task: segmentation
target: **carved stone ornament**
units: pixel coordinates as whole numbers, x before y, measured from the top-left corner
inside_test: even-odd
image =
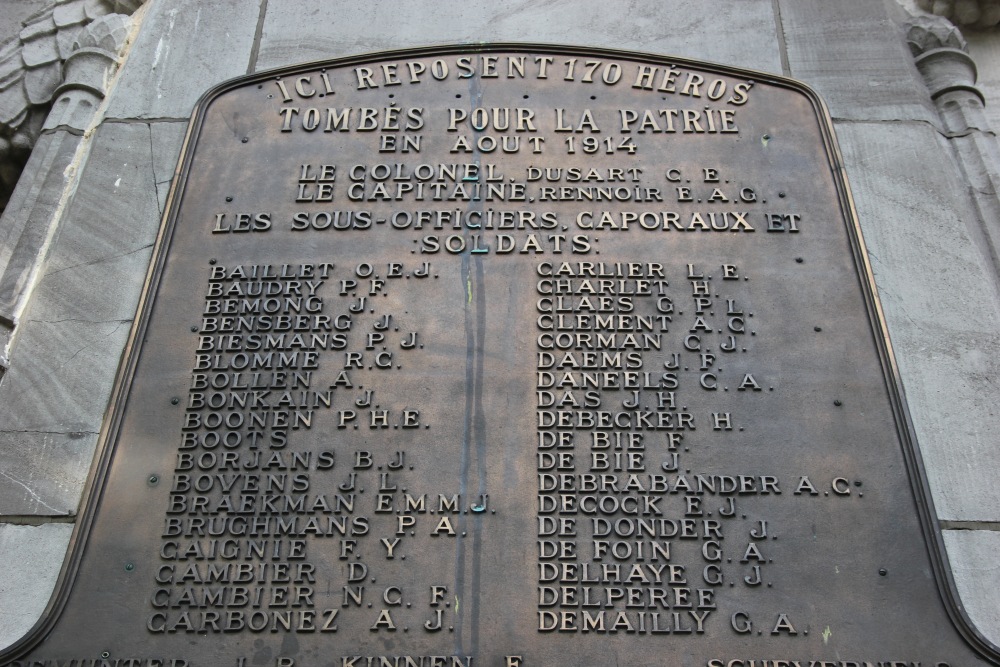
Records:
[[[907,23],[906,39],[916,64],[924,79],[933,100],[946,93],[960,90],[977,96],[981,102],[985,103],[982,93],[975,86],[977,79],[977,71],[975,63],[967,52],[967,43],[961,33],[951,22],[944,18],[927,16],[914,18]]]
[[[960,26],[966,26],[978,29],[993,29],[1000,23],[1000,0],[916,0],[917,6],[926,11],[948,19]]]
[[[943,18],[924,16],[917,16],[906,23],[906,39],[914,58],[932,49],[951,48],[967,52],[967,42],[959,30],[949,21]]]
[[[130,15],[141,5],[143,0],[59,0],[28,19],[17,36],[0,47],[0,212],[5,207],[57,96],[68,87],[90,88],[101,99],[103,95],[103,71],[110,64],[117,62],[117,55],[127,35]],[[77,49],[85,50],[74,58]]]

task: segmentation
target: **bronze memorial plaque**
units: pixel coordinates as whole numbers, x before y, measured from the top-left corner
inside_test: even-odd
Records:
[[[70,558],[47,614],[31,635],[2,656],[19,667],[573,667],[577,666],[826,667],[956,667],[997,661],[993,647],[970,627],[953,594],[829,118],[814,92],[788,79],[677,58],[569,47],[503,44],[436,47],[314,63],[234,80],[206,94],[194,115]]]

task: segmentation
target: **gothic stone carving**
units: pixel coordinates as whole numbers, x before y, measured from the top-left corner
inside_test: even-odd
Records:
[[[99,19],[113,15],[129,16],[141,5],[143,0],[58,0],[30,18],[16,37],[0,47],[0,211],[5,207],[49,113],[54,98],[64,87],[64,81],[72,69],[80,64],[68,62],[76,49],[86,46],[88,55],[79,60],[93,60],[94,49],[104,50],[114,58],[127,32],[122,21],[105,20],[93,36],[83,37],[84,30]],[[88,74],[83,77],[88,83],[94,79]]]

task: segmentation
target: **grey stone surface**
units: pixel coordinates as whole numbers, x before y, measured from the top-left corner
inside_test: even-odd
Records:
[[[381,50],[445,43],[492,41],[538,42],[632,49],[713,61],[781,74],[781,62],[776,43],[776,27],[771,0],[728,0],[724,2],[690,2],[686,0],[638,0],[619,6],[600,0],[563,0],[541,3],[530,0],[512,2],[419,0],[402,3],[383,0],[360,3],[333,3],[326,0],[303,0],[292,3],[269,3],[263,28],[256,70],[261,70],[289,64]]]
[[[817,90],[824,99],[833,117],[860,120],[920,120],[938,124],[936,113],[914,68],[905,45],[902,27],[889,18],[886,6],[881,2],[830,2],[826,0],[779,0],[779,5],[791,76],[804,81]]]
[[[926,11],[945,16],[963,28],[988,30],[1000,24],[1000,5],[994,0],[915,0],[915,5]]]
[[[984,94],[986,98],[986,107],[985,112],[994,133],[1000,130],[1000,35],[993,33],[981,33],[970,30],[966,37],[968,41],[969,52],[977,66],[979,78],[978,87]]]
[[[938,147],[935,129],[923,123],[839,123],[837,129],[870,258],[939,517],[947,520],[1000,521],[1000,497],[996,494],[995,471],[1000,468],[1000,450],[995,446],[999,421],[1000,389],[993,380],[1000,371],[1000,359],[988,351],[1000,348],[1000,326],[994,280],[967,226],[974,218],[945,148]]]
[[[83,22],[86,18],[83,5],[78,3],[57,5],[53,10],[53,20],[57,27],[61,27],[68,25],[77,24]]]
[[[115,260],[150,245],[155,238],[156,223],[150,224],[157,210],[154,185],[151,131],[148,123],[105,123],[97,131],[78,188],[46,262],[40,286],[44,291],[49,280],[63,280],[60,274]]]
[[[0,388],[0,399],[6,407],[0,418],[0,432],[24,432],[65,433],[82,431],[98,432],[107,402],[121,351],[127,337],[133,313],[122,313],[123,317],[90,322],[90,317],[103,317],[103,313],[92,315],[79,311],[60,319],[23,321],[19,326],[9,369]],[[6,466],[13,452],[4,451],[0,453],[0,467]],[[107,285],[112,281],[104,280],[100,284]]]
[[[92,460],[98,434],[91,432],[7,432],[0,432],[0,446],[3,450],[0,466],[0,505],[4,516],[28,516],[51,517],[75,516]]]
[[[106,113],[107,118],[185,118],[189,116],[196,101],[208,88],[222,81],[246,73],[258,20],[260,0],[227,0],[218,2],[153,2],[146,10],[142,29],[133,45]]]
[[[180,150],[187,128],[187,122],[178,122],[172,123],[165,122],[150,124],[153,155],[152,167],[160,215],[162,216],[166,200],[172,181]]]
[[[52,593],[73,526],[66,524],[49,524],[35,527],[0,524],[0,562],[5,564],[0,570],[0,647],[8,646],[28,631],[38,618]]]
[[[51,15],[47,12],[43,12],[29,18],[24,27],[19,33],[19,37],[23,40],[29,40],[56,33],[56,25]]]
[[[74,26],[60,27],[56,37],[60,58],[65,59],[72,53],[74,44],[81,31],[81,26]]]
[[[104,249],[107,254],[60,268],[48,270],[36,288],[36,300],[25,314],[24,321],[52,324],[63,322],[100,323],[130,321],[133,317],[150,256],[152,240],[136,234],[136,238],[122,238],[123,244],[117,248],[110,245]],[[65,230],[70,233],[78,230]],[[69,259],[64,256],[58,260]],[[79,237],[72,240],[79,242]]]
[[[39,139],[7,208],[0,220],[0,313],[13,314],[42,248],[67,181],[66,168],[72,163],[81,137],[62,131],[43,134]]]
[[[145,272],[144,265],[149,258],[136,260],[135,255],[147,255],[155,237],[158,207],[156,203],[151,151],[151,132],[147,123],[105,125],[98,129],[77,190],[55,237],[38,284],[32,306],[25,314],[25,319],[50,322],[68,318],[95,321],[131,318]]]
[[[107,403],[142,288],[160,218],[157,182],[169,181],[171,168],[164,166],[176,160],[184,124],[111,123],[99,127],[77,191],[60,224],[28,308],[24,312],[11,355],[11,367],[0,386],[0,436],[7,445],[0,447],[0,470],[17,470],[17,479],[41,483],[50,476],[57,488],[43,488],[36,500],[14,480],[0,480],[0,512],[18,514],[74,512],[93,451]]]
[[[51,0],[0,0],[0,44],[17,36],[22,27],[22,23],[32,15],[50,4]]]
[[[957,589],[966,612],[976,627],[995,645],[1000,645],[1000,607],[997,603],[997,592],[1000,588],[1000,563],[997,559],[997,554],[1000,550],[1000,532],[983,530],[944,530],[943,535]]]

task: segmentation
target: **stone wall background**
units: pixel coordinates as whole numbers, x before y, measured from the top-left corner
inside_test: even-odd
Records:
[[[0,646],[8,645],[30,628],[48,600],[72,531],[121,354],[132,323],[177,156],[194,102],[205,90],[225,79],[282,65],[365,52],[447,42],[528,41],[620,48],[678,55],[792,76],[814,87],[827,102],[835,124],[957,587],[968,614],[989,639],[1000,644],[1000,613],[992,592],[1000,589],[1000,497],[993,479],[1000,466],[998,440],[1000,305],[997,276],[977,239],[979,217],[946,131],[904,41],[906,11],[892,0],[637,0],[618,6],[599,0],[510,1],[506,2],[421,0],[354,3],[314,0],[150,0],[134,14],[124,65],[111,73],[107,94],[86,125],[70,119],[44,134],[46,161],[28,169],[0,223],[0,249],[9,256],[26,228],[25,215],[40,216],[42,233],[25,280],[18,281],[17,319],[7,327],[9,368],[0,384],[0,563]],[[1000,126],[1000,45],[996,32],[972,38],[972,51],[991,63],[982,67],[993,126]],[[8,32],[24,11],[44,3],[1,0],[0,29]]]

